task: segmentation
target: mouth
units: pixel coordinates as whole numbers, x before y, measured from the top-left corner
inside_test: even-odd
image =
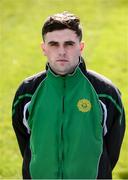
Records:
[[[68,62],[68,60],[66,59],[58,59],[57,62]]]

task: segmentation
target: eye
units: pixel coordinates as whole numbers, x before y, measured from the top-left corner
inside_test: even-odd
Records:
[[[72,41],[67,41],[66,43],[65,41],[65,46],[73,46],[75,43]]]
[[[58,42],[57,42],[52,41],[48,43],[49,45],[53,47],[57,47],[59,45]]]

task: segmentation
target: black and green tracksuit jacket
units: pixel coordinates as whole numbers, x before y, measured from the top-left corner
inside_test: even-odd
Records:
[[[50,68],[48,64],[45,71],[26,79],[17,90],[13,103],[13,119],[13,125],[17,138],[22,156],[23,156],[23,178],[42,179],[81,179],[112,178],[112,171],[118,159],[119,155],[125,128],[124,112],[119,92],[115,86],[108,80],[102,76],[92,71],[87,70],[83,61],[81,61],[78,65],[73,73],[63,76],[56,75]]]

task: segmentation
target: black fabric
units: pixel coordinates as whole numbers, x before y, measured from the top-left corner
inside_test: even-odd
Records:
[[[29,145],[29,143],[28,143],[26,148],[25,149],[23,160],[22,170],[23,178],[24,179],[31,179],[30,172],[27,170],[29,170],[29,166],[31,158],[31,153]]]

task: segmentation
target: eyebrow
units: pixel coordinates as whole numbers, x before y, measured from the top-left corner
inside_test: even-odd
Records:
[[[54,43],[54,45],[59,43],[56,41],[49,41],[48,43],[49,45],[53,45]]]
[[[49,41],[48,44],[51,45],[58,45],[60,43],[56,41]],[[65,41],[64,44],[66,45],[70,44],[71,45],[75,44],[75,42],[70,40],[69,41]]]

